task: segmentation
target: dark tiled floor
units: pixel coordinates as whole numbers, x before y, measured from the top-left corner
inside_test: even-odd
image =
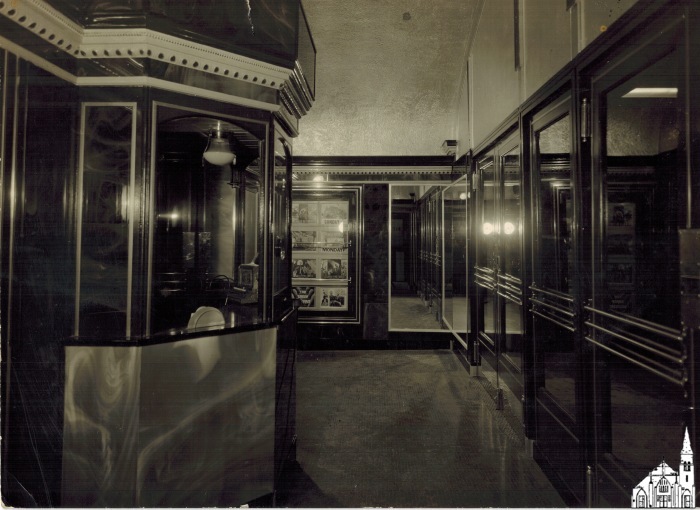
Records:
[[[446,351],[348,351],[300,352],[298,364],[297,464],[278,496],[278,506],[309,507],[563,507],[564,503],[534,461],[526,456],[522,440],[494,404],[479,380],[469,377],[453,353]]]

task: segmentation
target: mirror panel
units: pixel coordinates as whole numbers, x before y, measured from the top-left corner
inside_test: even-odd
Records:
[[[442,310],[442,192],[444,184],[390,184],[390,213],[391,217],[390,248],[389,331],[444,331],[441,318]]]
[[[466,334],[469,328],[467,281],[468,205],[468,196],[467,177],[465,176],[443,190],[443,221],[444,227],[443,264],[444,268],[443,295],[443,320],[450,331],[459,334],[466,342]]]

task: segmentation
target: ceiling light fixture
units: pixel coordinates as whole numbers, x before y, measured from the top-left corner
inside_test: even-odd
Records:
[[[622,96],[624,98],[677,98],[678,92],[678,88],[672,87],[638,87],[631,90]]]
[[[203,158],[208,162],[213,165],[221,166],[229,164],[235,164],[236,155],[231,150],[228,139],[222,130],[220,122],[217,122],[217,127],[210,133],[207,146],[203,154]]]

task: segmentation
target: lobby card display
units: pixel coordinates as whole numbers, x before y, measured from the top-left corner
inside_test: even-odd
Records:
[[[610,309],[616,312],[631,314],[637,313],[635,300],[636,268],[636,241],[635,237],[636,207],[634,203],[628,202],[608,202],[606,218],[606,260],[607,284],[611,294]]]
[[[361,187],[330,187],[326,189],[293,189],[292,212],[292,273],[293,297],[300,300],[300,322],[359,322],[358,291],[356,287],[359,272],[357,252],[358,241],[356,228],[359,211],[358,206]]]

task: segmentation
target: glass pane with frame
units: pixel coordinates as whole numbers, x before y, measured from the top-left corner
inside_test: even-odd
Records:
[[[481,184],[480,191],[479,210],[476,228],[477,232],[477,266],[476,279],[479,286],[479,312],[480,333],[486,347],[495,353],[495,337],[497,330],[497,305],[496,280],[498,269],[499,256],[498,235],[498,221],[496,205],[498,189],[495,160],[492,154],[478,161],[478,170]]]
[[[570,317],[567,307],[572,290],[573,264],[572,228],[574,224],[574,215],[570,158],[571,150],[571,118],[567,113],[552,121],[535,132],[535,189],[538,205],[536,230],[537,234],[536,243],[534,285],[541,290],[533,300],[537,311],[532,329],[540,362],[536,384],[567,413],[572,421],[576,420],[576,393],[575,389],[578,355],[575,346],[575,337],[571,326],[566,327],[566,319]]]
[[[446,188],[443,193],[444,235],[444,284],[443,317],[449,329],[457,333],[466,333],[468,328],[467,279],[467,195],[466,176]]]
[[[499,281],[499,288],[501,293],[509,297],[503,299],[504,303],[504,314],[505,318],[500,352],[508,359],[515,368],[520,369],[522,365],[522,347],[523,321],[521,300],[523,271],[522,264],[522,243],[523,229],[521,201],[522,197],[521,179],[520,149],[518,145],[505,154],[500,156],[503,185],[502,192],[501,219],[499,231],[503,269],[503,273]]]
[[[600,157],[603,174],[599,182],[601,237],[595,245],[598,263],[594,268],[598,284],[594,293],[594,307],[611,315],[593,314],[592,322],[608,331],[591,330],[592,339],[615,351],[595,350],[601,376],[597,378],[598,442],[599,461],[616,467],[616,482],[633,487],[664,459],[674,471],[679,467],[688,402],[681,387],[671,380],[680,376],[681,365],[668,360],[682,357],[679,274],[679,251],[678,230],[685,224],[687,189],[682,147],[684,120],[682,51],[659,49],[661,54],[632,72],[633,60],[606,74],[597,86],[604,140]],[[630,362],[629,358],[641,361],[642,365]]]
[[[153,238],[150,325],[151,335],[170,330],[190,330],[205,327],[230,325],[259,320],[262,316],[262,298],[264,290],[260,284],[260,244],[262,223],[259,219],[262,196],[260,182],[264,173],[260,156],[263,147],[264,127],[242,121],[238,124],[204,116],[183,116],[177,108],[159,107],[157,117],[157,153],[154,177]],[[234,149],[235,159],[231,164],[220,165],[209,164],[202,156],[207,145],[206,126],[223,126],[224,135]]]

